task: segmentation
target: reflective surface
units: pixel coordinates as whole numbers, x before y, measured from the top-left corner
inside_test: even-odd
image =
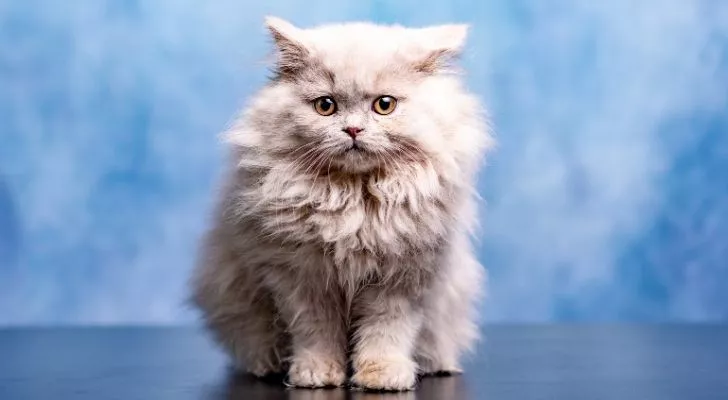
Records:
[[[481,343],[480,352],[467,363],[464,376],[423,378],[415,392],[395,394],[370,393],[341,389],[319,390],[299,390],[286,388],[275,378],[265,381],[231,373],[226,366],[225,358],[211,345],[203,333],[193,328],[81,328],[0,330],[0,400],[27,399],[267,399],[315,400],[428,399],[728,399],[728,326],[612,326],[546,325],[542,326],[490,326],[485,328],[485,341]]]

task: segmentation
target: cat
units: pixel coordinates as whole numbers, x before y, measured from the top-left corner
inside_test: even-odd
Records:
[[[228,351],[236,366],[257,376],[286,372],[289,384],[300,387],[340,386],[347,383],[347,362],[351,362],[351,384],[368,390],[411,390],[420,374],[461,372],[460,360],[477,338],[476,308],[486,273],[474,256],[471,241],[476,224],[476,174],[493,141],[485,112],[477,99],[466,91],[455,66],[466,40],[468,26],[455,24],[416,28],[353,22],[301,28],[274,16],[264,21],[272,38],[276,57],[269,82],[252,99],[224,136],[232,151],[212,226],[203,242],[199,262],[192,278],[193,300],[217,342]]]

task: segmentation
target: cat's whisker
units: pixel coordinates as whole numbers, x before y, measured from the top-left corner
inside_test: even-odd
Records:
[[[434,167],[428,154],[421,149],[417,146],[407,145],[397,142],[393,142],[393,143],[399,154],[408,161],[414,163],[419,164],[424,162],[428,168],[433,169]],[[417,158],[417,155],[422,156]]]
[[[307,163],[308,165],[311,159],[316,156],[317,147],[318,143],[313,143],[309,143],[311,149],[307,150],[304,154],[297,158],[291,163],[295,167],[300,164],[301,167],[305,167]],[[307,170],[303,173],[308,173],[308,168]]]
[[[318,178],[323,169],[319,168],[318,166],[314,168],[316,172],[315,176],[307,197],[308,197],[310,200],[312,191],[317,187],[316,184]],[[324,158],[324,152],[320,153],[320,158]]]
[[[311,188],[309,192],[309,198],[312,190],[316,187],[315,184],[321,172],[323,172],[323,164],[328,160],[327,174],[329,181],[329,186],[331,183],[331,177],[330,170],[331,162],[333,159],[334,155],[328,153],[331,153],[332,145],[323,149],[320,154],[321,156],[317,161],[316,171],[317,171],[314,181]]]
[[[333,185],[332,186],[331,173],[331,163],[333,159],[333,157],[329,157],[329,160],[327,170],[327,174],[329,183],[329,187],[330,189]]]

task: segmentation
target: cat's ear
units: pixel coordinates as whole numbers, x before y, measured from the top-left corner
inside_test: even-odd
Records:
[[[462,50],[465,45],[469,29],[469,25],[465,24],[450,24],[423,28],[420,31],[420,36],[425,52],[424,56],[419,58],[414,66],[418,72],[429,73],[435,73],[445,69],[461,54]]]
[[[310,57],[310,53],[306,46],[302,41],[303,31],[292,24],[278,17],[269,16],[265,18],[265,24],[275,44],[277,56],[276,67],[276,73],[284,77],[291,77],[296,75],[301,69],[305,67]]]

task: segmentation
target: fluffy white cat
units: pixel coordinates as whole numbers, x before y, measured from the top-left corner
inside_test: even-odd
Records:
[[[476,219],[474,182],[480,162],[491,141],[483,110],[451,68],[466,39],[467,25],[448,25],[419,28],[352,23],[301,29],[272,16],[266,20],[277,54],[273,78],[251,100],[249,106],[225,136],[233,152],[227,179],[193,281],[195,303],[202,311],[207,326],[240,367],[258,376],[287,370],[290,384],[303,387],[338,386],[347,383],[347,362],[351,361],[351,383],[367,389],[406,390],[414,387],[418,373],[460,372],[460,357],[477,339],[476,305],[485,273],[475,258],[469,239]]]

